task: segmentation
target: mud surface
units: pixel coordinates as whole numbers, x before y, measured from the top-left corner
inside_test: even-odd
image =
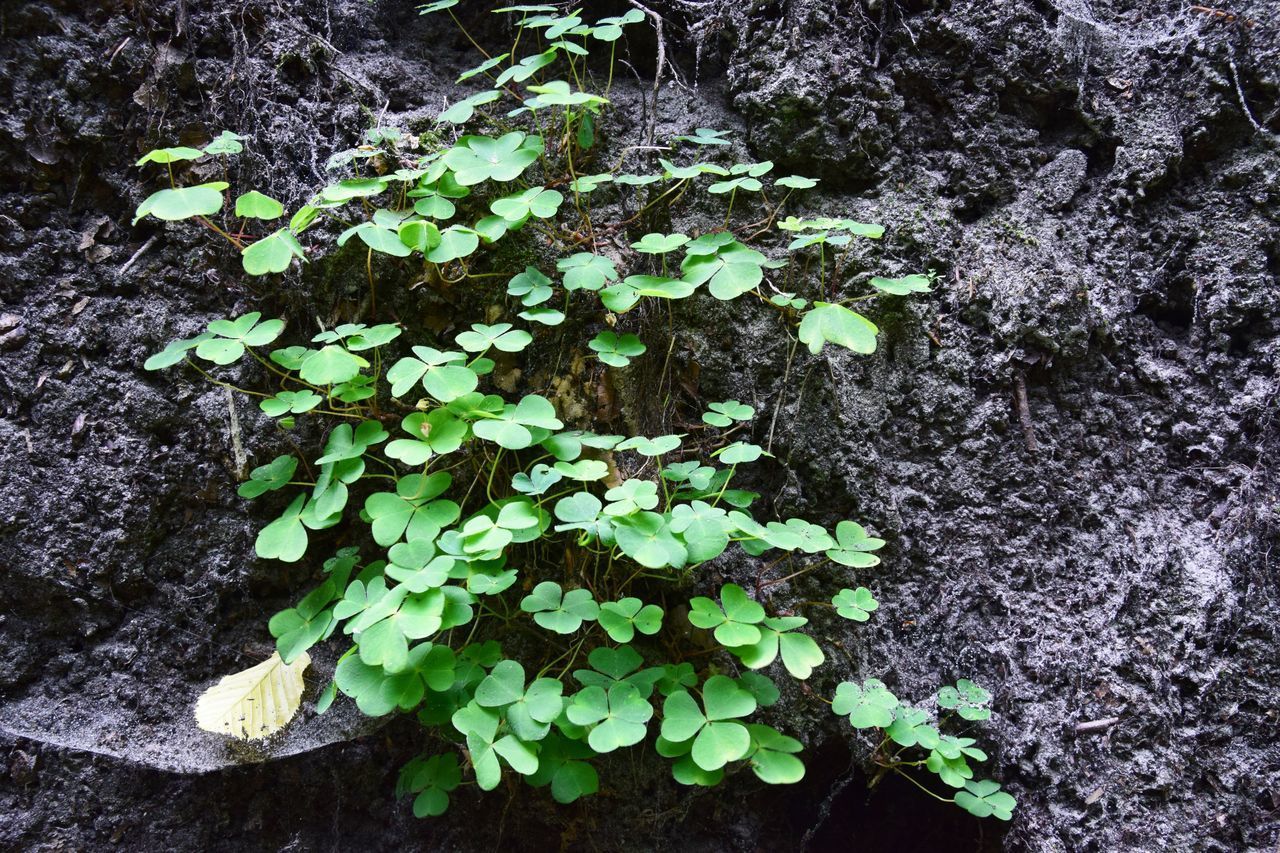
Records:
[[[1166,1],[656,3],[669,20],[657,136],[702,124],[736,130],[740,152],[824,181],[801,206],[887,225],[886,240],[850,260],[861,270],[940,273],[938,292],[918,302],[884,300],[871,314],[886,332],[876,357],[795,355],[772,315],[714,304],[676,317],[686,335],[676,360],[693,397],[752,400],[763,413],[754,436],[787,464],[763,469],[758,484],[783,517],[861,518],[891,541],[884,566],[865,578],[883,604],[867,627],[818,626],[847,651],[829,676],[880,676],[903,698],[926,699],[940,683],[970,676],[994,692],[996,718],[981,730],[992,770],[1021,802],[1011,827],[980,823],[898,784],[865,791],[868,744],[792,696],[810,759],[806,782],[780,793],[744,780],[693,794],[624,759],[602,766],[603,796],[565,808],[532,791],[459,796],[449,818],[425,825],[391,798],[396,768],[418,748],[412,725],[370,726],[355,714],[308,717],[268,753],[237,752],[186,725],[187,706],[214,677],[258,660],[270,649],[264,619],[306,583],[312,565],[285,569],[253,559],[253,535],[280,507],[238,500],[234,421],[253,465],[281,448],[254,409],[192,379],[143,374],[145,355],[215,317],[261,308],[302,325],[357,312],[364,282],[337,264],[292,275],[266,291],[194,228],[128,224],[150,183],[131,163],[156,143],[200,142],[225,127],[254,137],[237,176],[292,205],[324,179],[324,157],[351,146],[375,120],[419,130],[453,94],[452,76],[474,62],[443,20],[419,20],[409,2],[69,2],[0,6],[0,431],[0,849],[486,849],[498,846],[583,849],[1274,850],[1280,828],[1279,665],[1277,407],[1280,302],[1280,5],[1261,1],[1216,11]],[[619,84],[633,133],[645,127],[638,94],[652,81],[651,43],[635,40],[631,61],[644,80]],[[1079,733],[1078,724],[1115,717],[1113,725]],[[817,590],[773,588],[786,601]]]

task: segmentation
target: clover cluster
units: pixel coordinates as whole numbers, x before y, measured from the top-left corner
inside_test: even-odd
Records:
[[[502,310],[446,340],[394,323],[346,323],[302,341],[282,341],[287,324],[255,313],[210,323],[203,334],[171,343],[145,363],[153,371],[185,363],[216,383],[249,395],[285,430],[305,416],[333,423],[314,459],[285,454],[254,469],[238,493],[249,500],[291,491],[283,512],[256,537],[257,556],[294,563],[307,558],[322,531],[341,527],[350,546],[323,561],[322,582],[268,622],[282,667],[305,667],[314,645],[340,640],[347,646],[316,706],[323,713],[341,693],[371,717],[411,712],[443,747],[406,765],[397,786],[419,816],[441,815],[464,778],[489,791],[511,772],[565,804],[600,789],[598,757],[649,742],[681,784],[709,786],[744,768],[766,783],[787,785],[803,778],[802,743],[777,729],[778,676],[808,682],[828,659],[819,639],[843,621],[865,623],[880,605],[856,574],[876,567],[884,541],[851,519],[827,528],[806,520],[756,517],[759,495],[741,487],[740,467],[773,458],[768,448],[747,440],[758,412],[740,400],[713,401],[686,432],[654,436],[612,434],[562,420],[554,401],[534,392],[507,398],[500,380],[538,337],[594,324],[600,331],[584,344],[560,340],[603,369],[623,371],[649,350],[640,332],[618,328],[637,307],[686,300],[750,301],[775,314],[786,333],[818,359],[832,346],[863,354],[875,352],[879,329],[851,304],[930,292],[932,274],[865,280],[865,293],[851,295],[850,245],[884,237],[882,226],[845,219],[782,216],[792,195],[818,183],[797,174],[766,182],[774,164],[725,162],[729,134],[704,127],[671,140],[672,160],[629,149],[612,169],[598,171],[617,40],[647,16],[638,11],[593,22],[546,5],[495,9],[511,19],[515,43],[458,78],[489,80],[490,86],[442,111],[430,140],[382,127],[336,162],[352,173],[320,189],[281,226],[253,237],[254,225],[284,218],[284,205],[252,189],[237,197],[228,215],[227,182],[178,186],[183,162],[238,154],[246,140],[227,131],[203,148],[159,148],[139,162],[165,165],[171,183],[142,202],[137,217],[197,221],[235,246],[249,275],[273,275],[317,255],[315,223],[339,223],[336,244],[364,251],[374,307],[374,255],[421,267],[426,284],[491,289],[494,243],[533,240],[560,253],[553,268],[531,263],[490,296]],[[1015,801],[996,782],[974,779],[973,764],[987,759],[962,728],[989,715],[989,694],[966,680],[938,692],[933,711],[901,702],[879,680],[835,684],[829,700],[807,685],[802,693],[879,736],[873,759],[887,772],[931,771],[963,809],[1008,820]],[[725,215],[691,235],[647,230],[710,176],[705,192],[727,199]],[[704,567],[731,552],[742,581],[709,589]],[[215,373],[247,358],[267,384],[243,389]],[[829,588],[822,601],[781,600],[774,594],[801,581]],[[609,46],[609,65],[587,63],[592,46]],[[421,7],[454,15],[455,0]],[[591,214],[597,196],[613,220]],[[622,171],[628,160],[656,170]],[[521,41],[537,50],[518,58]]]

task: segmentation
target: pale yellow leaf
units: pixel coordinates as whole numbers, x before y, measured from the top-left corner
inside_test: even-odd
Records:
[[[284,727],[296,713],[305,687],[303,673],[311,662],[306,652],[300,655],[290,664],[285,664],[277,652],[268,659],[249,669],[226,676],[200,696],[195,708],[196,722],[201,729],[246,740],[265,738]]]

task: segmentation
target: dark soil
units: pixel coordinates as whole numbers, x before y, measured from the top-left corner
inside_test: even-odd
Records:
[[[902,698],[924,700],[942,683],[970,676],[995,694],[993,721],[978,730],[995,776],[1020,800],[1012,824],[975,820],[896,781],[866,789],[870,743],[796,695],[793,725],[809,746],[807,780],[781,791],[738,777],[716,791],[684,791],[646,763],[605,762],[602,795],[565,808],[526,788],[458,795],[447,818],[421,823],[391,797],[397,768],[422,746],[408,720],[377,727],[350,711],[303,719],[266,751],[237,750],[189,725],[190,703],[213,679],[267,655],[266,617],[304,587],[314,568],[256,561],[252,538],[280,506],[239,500],[228,396],[191,376],[142,372],[144,357],[214,318],[256,309],[285,315],[298,327],[359,314],[364,278],[339,258],[269,284],[245,278],[235,258],[193,227],[128,222],[156,177],[131,165],[147,149],[233,130],[252,136],[236,177],[293,205],[325,180],[326,156],[351,146],[375,120],[420,131],[454,93],[456,70],[475,63],[446,19],[422,19],[400,0],[118,0],[0,4],[0,490],[0,850],[516,849],[1274,851],[1280,831],[1280,582],[1270,555],[1280,540],[1277,410],[1280,310],[1280,3],[1258,1],[1224,9],[1128,0],[1033,2],[665,2],[667,48],[657,138],[702,125],[735,130],[741,153],[823,180],[801,206],[887,225],[886,238],[851,261],[869,272],[939,271],[933,297],[882,301],[871,314],[886,332],[876,356],[795,354],[772,313],[700,303],[682,314],[677,367],[694,397],[753,401],[761,413],[754,438],[778,456],[757,483],[782,517],[861,518],[890,541],[882,567],[864,578],[883,606],[867,626],[817,625],[846,651],[823,678],[880,677]],[[652,41],[637,37],[628,58],[645,79],[620,83],[623,131],[641,133],[640,92],[653,82]],[[235,417],[251,464],[269,460],[283,445],[252,406],[237,400]],[[643,387],[620,388],[625,419],[643,423]],[[423,312],[417,296],[388,293],[388,311]],[[781,602],[818,592],[803,585],[771,588]],[[1078,724],[1115,717],[1114,725],[1081,734]],[[333,659],[316,654],[318,682]]]

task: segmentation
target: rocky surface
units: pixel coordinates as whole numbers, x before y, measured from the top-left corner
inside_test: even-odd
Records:
[[[536,848],[839,849],[1183,850],[1273,850],[1280,830],[1280,666],[1277,662],[1277,322],[1280,312],[1280,54],[1273,1],[1216,10],[1169,2],[669,2],[654,5],[668,20],[657,136],[700,124],[736,130],[741,152],[823,180],[804,205],[887,225],[885,240],[848,258],[854,271],[939,271],[937,293],[912,303],[884,300],[872,314],[886,332],[876,357],[795,355],[775,317],[718,304],[682,314],[678,365],[695,397],[752,399],[763,413],[755,436],[787,464],[763,470],[758,483],[779,512],[825,522],[860,517],[891,540],[884,567],[867,580],[884,606],[859,630],[820,625],[848,653],[835,670],[884,678],[901,697],[924,699],[942,682],[970,676],[994,692],[996,717],[982,732],[998,777],[1021,801],[1011,827],[976,822],[899,784],[865,791],[866,744],[812,709],[796,712],[811,753],[807,781],[781,794],[744,781],[693,795],[622,759],[604,767],[605,795],[564,809],[533,791],[460,798],[449,819],[423,825],[390,797],[396,768],[417,748],[413,726],[370,727],[355,715],[308,717],[268,753],[236,751],[186,725],[189,702],[216,676],[256,661],[269,649],[264,619],[305,583],[311,567],[267,565],[253,559],[252,538],[275,506],[247,506],[233,494],[242,465],[230,435],[236,422],[250,461],[272,457],[276,442],[252,408],[196,381],[143,374],[144,356],[215,317],[261,307],[303,324],[356,311],[364,284],[333,263],[264,287],[194,228],[128,224],[150,183],[131,163],[154,144],[202,140],[226,126],[254,137],[237,176],[293,204],[324,179],[324,158],[353,144],[374,121],[416,128],[440,110],[468,46],[445,25],[393,0],[260,0],[232,3],[32,2],[0,9],[0,224],[0,670],[0,849],[474,849],[513,843]],[[649,121],[628,81],[618,95],[634,133]],[[652,43],[636,38],[631,62],[652,80]]]

